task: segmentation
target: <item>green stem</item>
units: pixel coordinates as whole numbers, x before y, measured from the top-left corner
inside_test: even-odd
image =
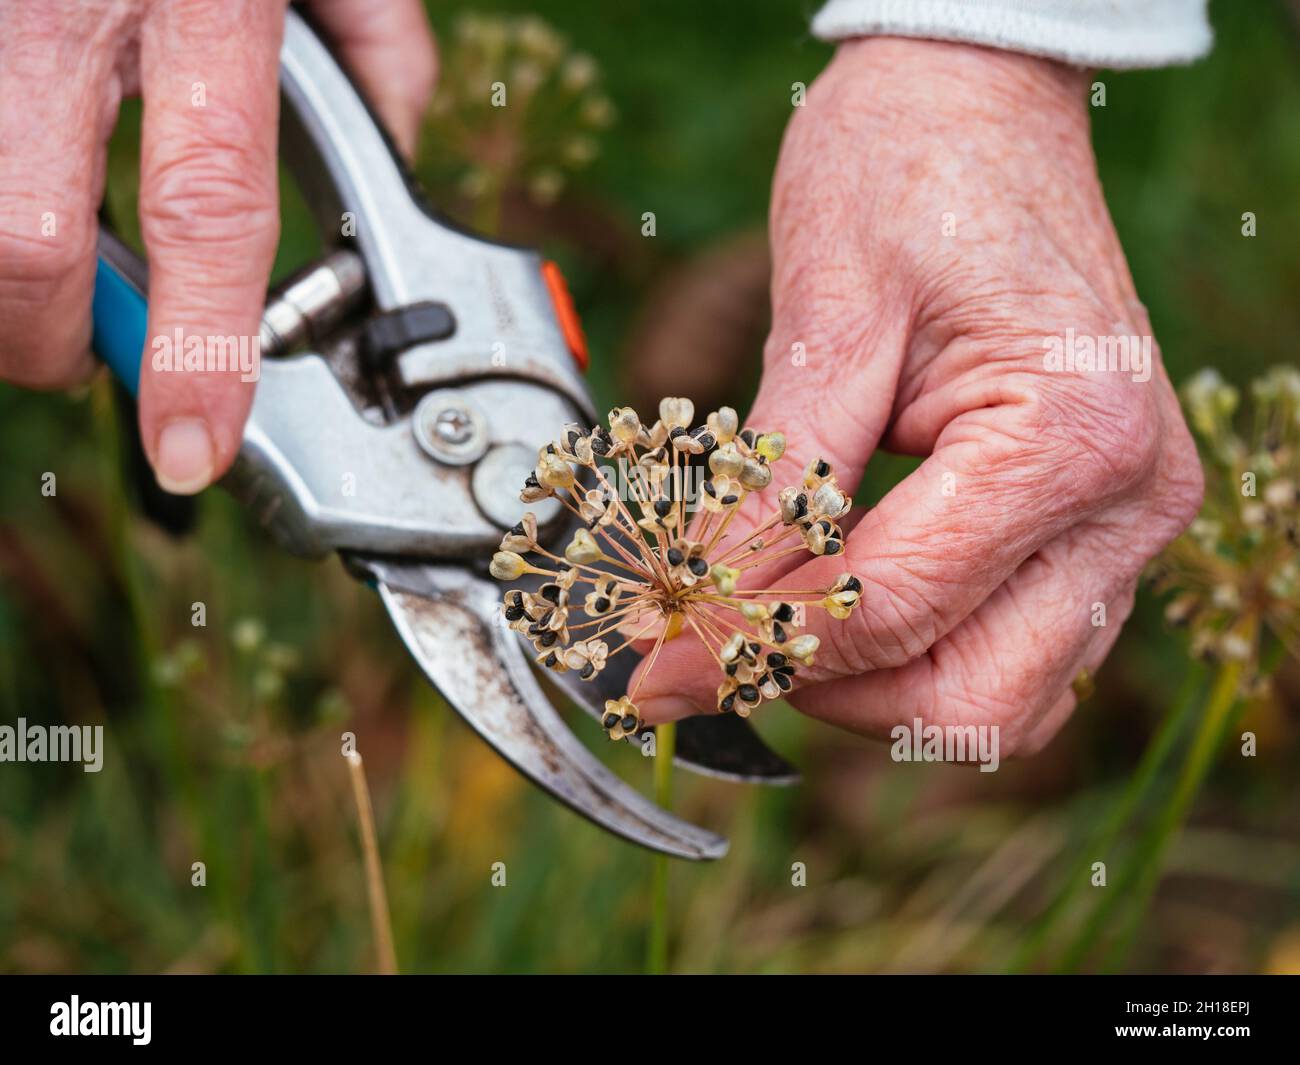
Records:
[[[1132,908],[1126,922],[1126,934],[1131,934],[1159,878],[1165,851],[1181,826],[1207,772],[1235,708],[1243,667],[1241,662],[1232,662],[1220,667],[1188,755],[1181,768],[1175,787],[1156,820],[1139,845],[1135,862],[1126,869],[1119,882],[1107,889],[1107,895],[1072,942],[1057,966],[1059,973],[1078,970],[1118,905],[1132,901]],[[1127,936],[1122,934],[1114,950],[1122,949]]]
[[[1137,873],[1130,911],[1105,962],[1109,970],[1123,961],[1142,915],[1158,883],[1164,855],[1182,827],[1192,804],[1233,721],[1240,704],[1238,694],[1244,665],[1238,661],[1225,664],[1219,671],[1204,718],[1171,797],[1150,832],[1148,845],[1141,848],[1142,860]]]
[[[1129,783],[1099,829],[1091,835],[1081,852],[1085,857],[1078,867],[1071,865],[1071,871],[1044,913],[1010,961],[1007,971],[1019,973],[1027,970],[1070,910],[1070,905],[1088,881],[1088,871],[1092,861],[1111,852],[1119,835],[1151,787],[1198,703],[1195,696],[1204,680],[1204,670],[1198,665],[1189,674],[1180,691],[1173,712],[1166,717],[1156,735],[1144,752]]]
[[[667,974],[669,945],[669,857],[659,852],[653,856],[651,903],[651,921],[648,940],[646,970],[651,975]],[[675,748],[675,723],[656,725],[656,741],[653,777],[655,802],[662,808],[669,809],[672,799],[673,760]]]

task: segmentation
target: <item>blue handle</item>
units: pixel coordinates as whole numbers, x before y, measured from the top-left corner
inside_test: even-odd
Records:
[[[98,259],[92,307],[93,328],[92,348],[133,396],[138,394],[141,367],[147,332],[147,301],[142,287],[132,282],[122,268],[108,260],[102,249]]]

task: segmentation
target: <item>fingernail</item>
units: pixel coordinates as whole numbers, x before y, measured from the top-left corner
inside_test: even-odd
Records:
[[[211,434],[205,421],[199,418],[177,418],[166,423],[159,435],[155,473],[158,483],[165,491],[180,495],[192,495],[207,487],[211,482],[214,465],[214,448]]]
[[[667,722],[699,714],[703,711],[692,702],[679,696],[663,696],[646,699],[637,706],[644,721],[650,724]]]

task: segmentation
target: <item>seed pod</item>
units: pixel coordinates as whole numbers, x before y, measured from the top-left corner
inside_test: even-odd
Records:
[[[838,518],[848,511],[851,505],[851,500],[838,487],[833,481],[827,481],[815,492],[810,504],[810,509],[817,514],[822,515],[833,520]]]
[[[510,551],[522,554],[535,550],[537,546],[537,523],[535,513],[526,511],[520,522],[510,529],[501,542],[500,549],[504,551]]]
[[[622,444],[627,444],[635,440],[641,429],[640,419],[632,408],[628,407],[612,408],[608,416],[610,431],[615,440]]]
[[[694,418],[694,404],[690,399],[683,397],[666,397],[660,401],[659,408],[660,419],[670,430],[676,427],[686,428]]]
[[[786,440],[784,434],[780,432],[768,432],[757,438],[755,445],[756,453],[769,463],[777,462],[784,454],[786,447]]]
[[[524,559],[517,553],[510,551],[498,551],[493,556],[489,569],[490,574],[496,579],[506,581],[515,580],[529,568]]]
[[[805,665],[811,665],[813,661],[813,656],[820,645],[819,638],[812,634],[804,634],[797,637],[785,646],[785,650],[788,656]]]
[[[739,425],[737,412],[732,407],[724,406],[708,415],[706,422],[710,429],[714,432],[718,444],[728,444],[735,436]]]
[[[832,466],[821,458],[814,458],[809,463],[804,472],[803,482],[805,487],[813,491],[819,488],[832,474]]]
[[[755,601],[745,601],[739,608],[742,614],[748,621],[756,622],[768,619],[770,615],[768,608],[765,604]]]
[[[733,442],[719,447],[710,454],[708,461],[710,471],[716,477],[738,478],[745,465],[745,460]]]
[[[590,532],[584,528],[578,528],[574,533],[572,540],[566,547],[564,552],[565,558],[576,565],[589,565],[599,560],[603,556],[599,546]]]
[[[755,459],[751,458],[744,461],[739,474],[739,479],[742,486],[751,491],[760,491],[770,484],[772,477],[772,471],[770,466]]]
[[[720,594],[730,596],[735,592],[736,584],[741,572],[739,569],[729,567],[719,562],[711,568],[710,575],[713,582]]]
[[[574,476],[570,464],[557,454],[545,453],[540,458],[535,472],[539,483],[551,488],[570,488],[574,483]]]

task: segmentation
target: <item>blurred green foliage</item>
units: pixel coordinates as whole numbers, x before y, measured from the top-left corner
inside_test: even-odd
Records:
[[[340,746],[343,731],[356,733],[374,795],[399,962],[404,971],[631,971],[642,965],[651,859],[603,834],[524,785],[460,725],[415,673],[372,594],[331,564],[310,565],[279,554],[224,495],[208,492],[194,536],[173,541],[132,512],[119,458],[122,424],[104,381],[69,397],[0,391],[0,720],[104,724],[108,747],[102,774],[56,765],[0,765],[0,971],[357,971],[374,965],[356,821]],[[1146,596],[1088,703],[1047,753],[989,776],[942,766],[893,765],[883,749],[774,709],[757,724],[807,772],[803,787],[765,792],[678,774],[679,812],[731,836],[732,855],[714,866],[673,866],[672,968],[687,971],[995,970],[1018,963],[1055,883],[1085,858],[1079,843],[1126,783],[1156,727],[1205,684]],[[1105,75],[1107,106],[1094,110],[1095,146],[1116,224],[1175,382],[1210,364],[1240,384],[1270,364],[1293,362],[1300,338],[1300,69],[1296,28],[1282,3],[1222,3],[1211,9],[1219,40],[1212,57],[1187,69]],[[592,379],[601,402],[611,401],[620,346],[650,280],[728,235],[761,224],[793,81],[811,81],[830,53],[805,30],[812,5],[778,2],[552,0],[543,15],[598,62],[620,119],[566,198],[635,247],[611,270],[560,226],[543,239],[565,266],[595,352]],[[1124,964],[1143,970],[1300,969],[1300,754],[1292,670],[1272,700],[1245,709],[1262,751],[1254,761],[1225,756],[1214,769]],[[108,200],[130,233],[140,109],[129,105],[111,155]],[[287,187],[280,276],[318,246],[301,202]],[[460,10],[526,12],[529,3],[437,3],[431,17],[444,30]],[[633,751],[601,749],[619,773],[649,787],[649,769]],[[902,467],[874,461],[865,494],[879,497]],[[648,251],[636,233],[644,210],[656,211],[659,233]],[[1242,212],[1257,214],[1258,237],[1241,236]],[[57,473],[57,497],[40,495],[44,472]],[[495,861],[506,862],[507,887],[490,886]],[[793,862],[806,864],[807,887],[791,887]],[[191,625],[193,603],[206,603],[206,628]],[[196,861],[206,863],[206,887],[190,885]],[[574,725],[593,744],[599,730],[583,718]]]

